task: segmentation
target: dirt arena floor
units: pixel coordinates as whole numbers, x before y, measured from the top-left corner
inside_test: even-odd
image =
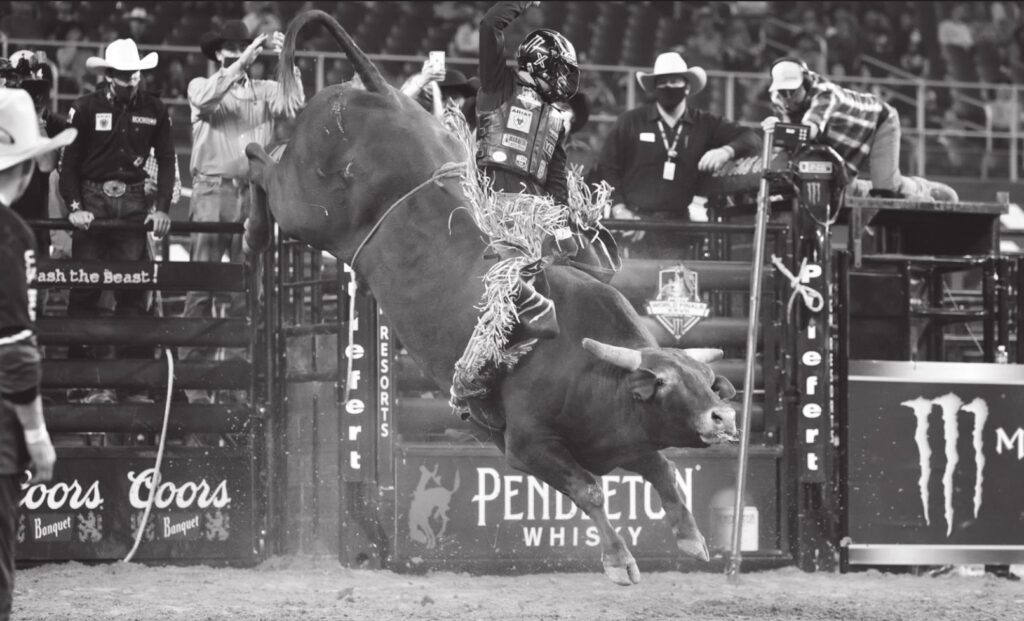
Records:
[[[645,573],[639,586],[615,587],[600,574],[571,573],[516,576],[473,576],[455,573],[405,575],[384,571],[345,569],[329,559],[273,558],[252,569],[196,567],[149,567],[135,564],[85,565],[77,563],[57,564],[25,569],[18,573],[14,620],[130,620],[373,620],[453,619],[458,620],[613,620],[620,621],[674,619],[691,621],[741,619],[764,621],[818,620],[867,621],[1024,621],[1024,584],[988,576],[947,575],[935,578],[870,571],[846,574],[806,574],[791,567],[741,575],[738,586],[730,584],[724,575],[713,573]]]

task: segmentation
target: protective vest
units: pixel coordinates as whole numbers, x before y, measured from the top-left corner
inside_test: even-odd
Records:
[[[483,166],[493,166],[529,176],[541,185],[545,184],[549,165],[560,134],[567,125],[567,114],[541,101],[533,89],[523,84],[517,84],[511,97],[492,111],[478,111],[478,163]]]

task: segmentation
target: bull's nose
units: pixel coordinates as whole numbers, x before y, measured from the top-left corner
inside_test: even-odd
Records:
[[[716,428],[726,432],[735,432],[736,428],[736,414],[734,409],[730,407],[712,409],[711,416],[712,423]]]

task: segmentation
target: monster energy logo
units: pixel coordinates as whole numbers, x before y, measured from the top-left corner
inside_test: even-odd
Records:
[[[983,452],[983,433],[989,414],[989,409],[985,399],[977,398],[966,404],[957,394],[950,393],[934,399],[920,397],[900,403],[911,409],[916,419],[915,440],[919,454],[920,476],[918,482],[924,517],[927,525],[931,525],[929,506],[929,485],[931,477],[931,462],[932,452],[929,442],[929,419],[934,405],[941,409],[946,463],[942,478],[946,532],[947,537],[951,536],[954,518],[953,497],[954,491],[953,476],[959,461],[958,449],[960,412],[965,412],[973,415],[972,442],[976,468],[973,502],[973,515],[977,520],[983,501],[982,493],[986,461]]]

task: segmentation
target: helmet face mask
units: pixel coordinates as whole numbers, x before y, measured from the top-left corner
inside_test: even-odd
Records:
[[[579,84],[579,69],[574,48],[566,38],[553,30],[543,29],[532,32],[526,36],[518,48],[517,57],[519,68],[529,74],[534,80],[542,99],[549,103],[568,100],[577,92]]]

